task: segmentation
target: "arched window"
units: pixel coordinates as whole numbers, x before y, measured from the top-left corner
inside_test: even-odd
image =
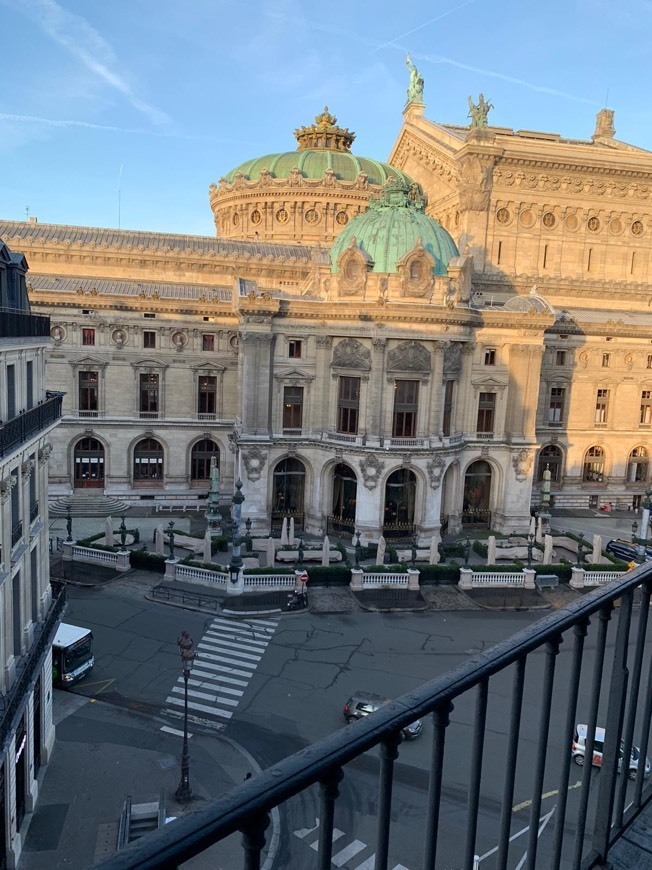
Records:
[[[537,481],[543,481],[543,472],[548,468],[551,473],[551,483],[559,483],[561,479],[562,469],[562,451],[558,446],[550,444],[543,447],[539,454]]]
[[[191,481],[206,481],[210,480],[210,473],[211,457],[216,456],[218,467],[220,462],[219,448],[217,444],[210,439],[203,439],[195,444],[192,448],[191,455]]]
[[[410,469],[399,469],[391,474],[387,480],[385,491],[383,530],[384,536],[401,536],[412,533],[414,529],[416,490],[416,477]]]
[[[335,531],[349,530],[353,531],[355,524],[357,496],[357,479],[354,471],[346,463],[338,463],[333,470],[333,489],[331,514],[328,519],[328,526]]]
[[[583,470],[583,481],[596,483],[602,483],[604,478],[604,451],[602,447],[594,445],[587,450],[584,461]]]
[[[104,484],[104,447],[100,441],[91,437],[85,437],[76,442],[74,449],[74,488],[102,488]]]
[[[464,483],[462,525],[490,525],[490,512],[492,477],[491,465],[485,460],[477,460],[469,465],[465,474]]]
[[[304,508],[305,467],[301,461],[293,458],[286,458],[278,463],[274,472],[274,490],[272,510],[277,513],[286,514],[302,513]]]
[[[646,448],[642,446],[637,446],[630,453],[628,461],[627,474],[627,483],[646,483],[648,479],[648,452]]]
[[[154,438],[145,438],[138,442],[134,449],[133,478],[135,484],[142,483],[157,485],[162,485],[164,477],[164,457],[162,445]]]

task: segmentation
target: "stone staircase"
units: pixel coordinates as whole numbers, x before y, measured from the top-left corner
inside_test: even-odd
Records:
[[[76,492],[71,496],[59,498],[49,503],[49,514],[51,518],[67,517],[69,509],[72,518],[120,516],[128,511],[129,505],[119,499],[95,493],[90,494],[86,491]]]

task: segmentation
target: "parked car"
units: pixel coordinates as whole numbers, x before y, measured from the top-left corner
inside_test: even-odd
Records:
[[[572,745],[572,759],[579,767],[584,765],[585,759],[587,728],[586,724],[577,724]],[[596,727],[594,741],[592,765],[602,767],[605,736],[604,728]],[[640,763],[640,751],[638,747],[632,746],[630,759],[628,767],[628,777],[635,781]],[[646,757],[644,768],[644,778],[650,777],[651,767],[650,760]],[[623,765],[623,745],[621,741],[618,769],[621,773]]]
[[[344,707],[343,714],[348,725],[357,720],[365,717],[379,709],[382,705],[388,703],[390,700],[382,696],[366,692],[355,692],[347,701]],[[409,740],[417,738],[421,734],[422,728],[421,720],[417,720],[401,729],[401,734],[404,740]]]
[[[641,561],[641,557],[637,545],[625,540],[613,539],[608,542],[605,548],[607,552],[627,562],[634,561]],[[652,561],[652,547],[645,547],[645,561]]]

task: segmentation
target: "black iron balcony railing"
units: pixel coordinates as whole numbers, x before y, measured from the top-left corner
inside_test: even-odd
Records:
[[[23,535],[23,525],[22,521],[18,521],[18,522],[12,525],[11,538],[12,547],[16,545]]]
[[[50,334],[50,320],[49,316],[33,315],[29,313],[19,312],[13,309],[0,308],[0,338],[45,337],[49,338]]]
[[[478,859],[476,853],[490,842],[491,867],[516,866],[517,858],[527,853],[517,866],[587,869],[606,865],[611,846],[652,796],[646,763],[652,707],[652,656],[649,618],[652,566],[643,566],[554,612],[511,637],[350,726],[289,757],[194,812],[145,837],[98,866],[110,870],[175,867],[237,831],[242,831],[243,868],[255,870],[261,866],[266,830],[277,806],[291,815],[290,799],[300,794],[302,805],[314,805],[319,818],[316,867],[330,869],[340,784],[349,763],[374,747],[379,747],[375,870],[387,870],[390,845],[406,847],[391,840],[402,813],[392,806],[395,761],[399,754],[401,728],[428,714],[432,716],[432,738],[422,816],[409,830],[411,839],[419,835],[423,869],[451,866],[472,870]],[[581,767],[573,766],[576,722],[587,725]],[[597,725],[605,728],[600,771],[592,770]],[[635,742],[640,749],[638,764],[618,776],[619,758],[629,759]],[[543,801],[554,795],[555,807],[542,821]],[[528,807],[529,825],[515,815],[515,810]],[[562,667],[555,668],[561,644],[567,643]],[[578,771],[579,782],[570,784],[571,769]],[[369,758],[364,771],[375,769],[375,759]],[[316,785],[319,795],[307,793]],[[608,653],[612,668],[604,666]],[[618,618],[610,621],[616,605]]]
[[[44,655],[51,644],[65,604],[66,597],[64,584],[52,582],[52,602],[44,620],[35,626],[32,644],[28,652],[18,660],[16,671],[17,675],[14,682],[2,699],[0,706],[0,745],[4,745],[10,730],[17,711],[26,698],[30,684],[34,682],[38,668],[42,665]]]
[[[60,419],[61,413],[63,394],[48,394],[48,398],[40,404],[24,412],[0,425],[0,457],[2,457]]]

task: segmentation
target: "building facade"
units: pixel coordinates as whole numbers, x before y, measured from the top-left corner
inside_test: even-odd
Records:
[[[0,243],[0,867],[15,867],[21,852],[27,822],[37,800],[39,783],[53,747],[51,645],[64,601],[63,595],[53,592],[49,578],[48,519],[48,469],[52,447],[50,440],[61,414],[61,397],[46,392],[46,350],[51,343],[49,318],[31,314],[25,283],[26,259]]]
[[[326,111],[296,133],[299,149],[247,160],[208,189],[218,235],[212,238],[13,222],[0,223],[0,236],[30,258],[29,292],[34,308],[50,315],[53,345],[48,361],[48,383],[64,394],[62,424],[53,435],[52,496],[88,489],[147,504],[186,502],[206,497],[211,456],[218,457],[225,499],[241,476],[247,515],[261,533],[290,515],[309,532],[362,532],[362,541],[416,535],[422,541],[481,522],[505,532],[526,530],[544,468],[551,468],[554,503],[567,507],[636,506],[649,483],[652,413],[652,318],[649,312],[652,154],[616,140],[611,111],[601,110],[591,139],[492,127],[481,112],[468,128],[429,121],[419,92],[412,94],[388,164],[352,154],[352,134]]]

